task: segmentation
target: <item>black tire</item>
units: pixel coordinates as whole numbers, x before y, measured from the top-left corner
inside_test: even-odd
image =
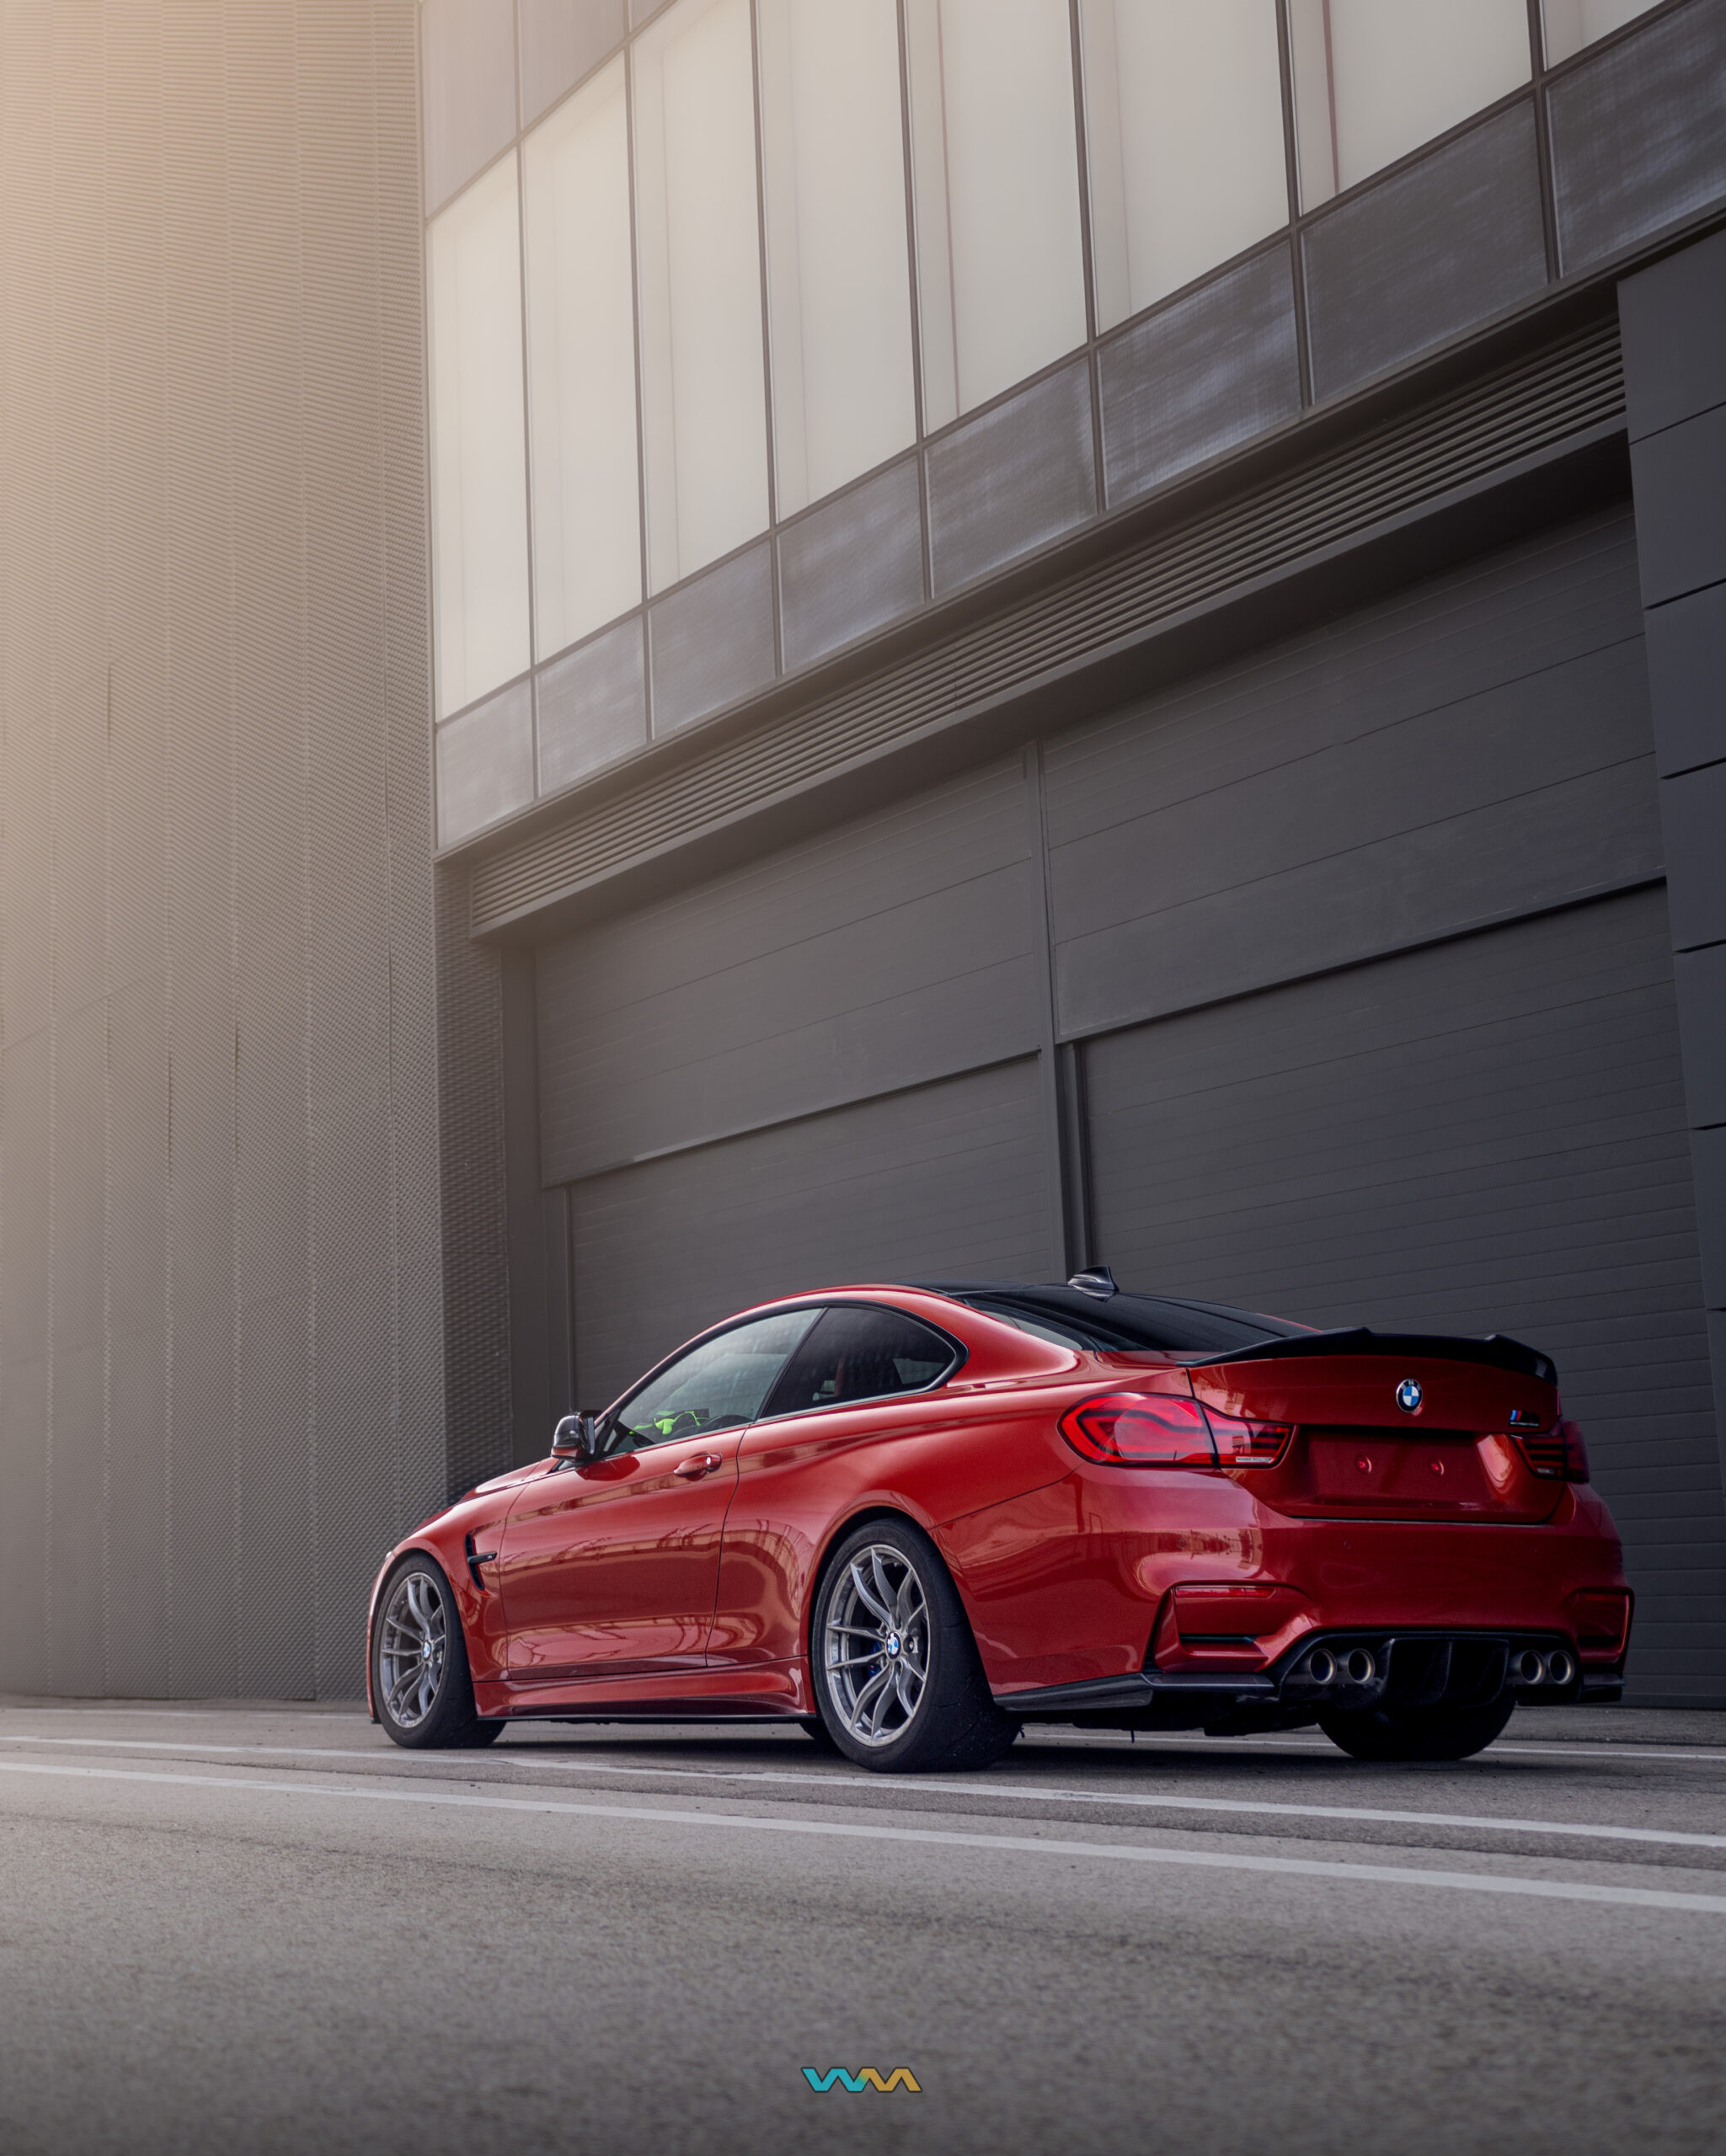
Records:
[[[836,1753],[837,1748],[825,1723],[819,1716],[799,1718],[798,1726],[820,1751],[831,1755]]]
[[[821,1720],[834,1746],[853,1763],[882,1772],[953,1771],[981,1768],[1002,1757],[1018,1734],[1018,1725],[994,1705],[962,1604],[946,1567],[928,1537],[902,1517],[868,1520],[842,1539],[824,1572],[811,1618],[810,1637],[811,1673]],[[864,1615],[867,1623],[836,1637],[839,1646],[856,1648],[854,1668],[834,1668],[825,1644],[831,1625],[850,1625],[854,1614]],[[879,1703],[879,1681],[891,1705],[890,1727],[860,1735],[851,1721],[861,1700],[863,1721],[879,1720],[868,1702]],[[872,1614],[859,1594],[858,1582],[889,1614],[885,1625]],[[903,1634],[891,1626],[895,1610],[906,1619]],[[895,1591],[890,1595],[876,1585],[884,1577]]]
[[[1514,1695],[1508,1694],[1488,1705],[1464,1707],[1392,1707],[1319,1715],[1319,1724],[1330,1740],[1355,1759],[1376,1762],[1450,1762],[1470,1757],[1488,1746],[1505,1728],[1515,1707]]]
[[[405,1748],[481,1748],[494,1742],[506,1726],[504,1720],[480,1718],[476,1710],[463,1632],[454,1596],[438,1564],[421,1553],[412,1553],[393,1567],[379,1593],[369,1650],[372,1697],[381,1726],[393,1742]],[[435,1652],[426,1657],[428,1675],[414,1695],[409,1713],[398,1695],[413,1657],[403,1651],[412,1627],[433,1642]]]

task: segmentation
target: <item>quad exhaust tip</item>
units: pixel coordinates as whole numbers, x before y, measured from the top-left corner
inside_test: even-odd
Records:
[[[1309,1652],[1296,1673],[1301,1684],[1322,1690],[1363,1689],[1372,1686],[1381,1673],[1376,1655],[1364,1645],[1334,1651],[1320,1646]],[[1564,1647],[1542,1650],[1529,1646],[1511,1654],[1509,1674],[1511,1684],[1518,1689],[1569,1687],[1577,1677],[1578,1666],[1574,1657]]]
[[[1311,1684],[1326,1689],[1338,1685],[1358,1688],[1371,1684],[1377,1673],[1377,1662],[1371,1651],[1363,1646],[1357,1646],[1337,1655],[1324,1648],[1315,1649],[1307,1657],[1301,1673]]]
[[[1577,1673],[1576,1661],[1566,1649],[1559,1648],[1543,1652],[1530,1647],[1515,1655],[1512,1664],[1513,1680],[1519,1688],[1528,1689],[1546,1685],[1562,1688],[1571,1684]]]

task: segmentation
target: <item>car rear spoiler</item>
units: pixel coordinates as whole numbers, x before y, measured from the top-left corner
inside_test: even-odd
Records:
[[[1225,1350],[1194,1358],[1189,1367],[1301,1357],[1370,1356],[1465,1362],[1499,1368],[1557,1385],[1557,1367],[1548,1357],[1506,1336],[1467,1337],[1376,1332],[1363,1326],[1269,1339],[1257,1345]]]

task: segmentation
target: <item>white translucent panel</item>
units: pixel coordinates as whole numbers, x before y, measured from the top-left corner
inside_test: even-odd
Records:
[[[453,712],[526,668],[529,659],[527,512],[523,419],[521,303],[516,160],[512,152],[433,221],[428,237],[432,483],[438,712]]]
[[[767,427],[750,0],[683,0],[654,24],[634,47],[637,207],[650,586],[662,590],[764,529],[768,520]]]
[[[641,596],[637,413],[626,97],[621,57],[529,136],[524,151],[529,412],[534,548],[535,638],[538,655],[546,657],[638,603]]]
[[[1275,9],[1254,0],[1082,0],[1081,13],[1096,304],[1098,329],[1109,328],[1285,224],[1289,216]]]
[[[1658,0],[1542,0],[1546,59],[1554,65],[1658,4]]]
[[[1070,25],[1066,0],[906,0],[926,424],[937,428],[1034,371],[1082,341],[1087,334]]]
[[[1302,205],[1309,209],[1442,133],[1527,81],[1531,71],[1526,0],[1289,0]]]
[[[915,408],[896,0],[757,0],[778,509],[789,514],[888,458],[915,439]]]

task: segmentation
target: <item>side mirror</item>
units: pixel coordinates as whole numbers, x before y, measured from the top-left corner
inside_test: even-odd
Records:
[[[564,1416],[555,1427],[551,1449],[553,1459],[582,1461],[595,1458],[598,1447],[598,1418],[590,1412],[581,1412]]]

